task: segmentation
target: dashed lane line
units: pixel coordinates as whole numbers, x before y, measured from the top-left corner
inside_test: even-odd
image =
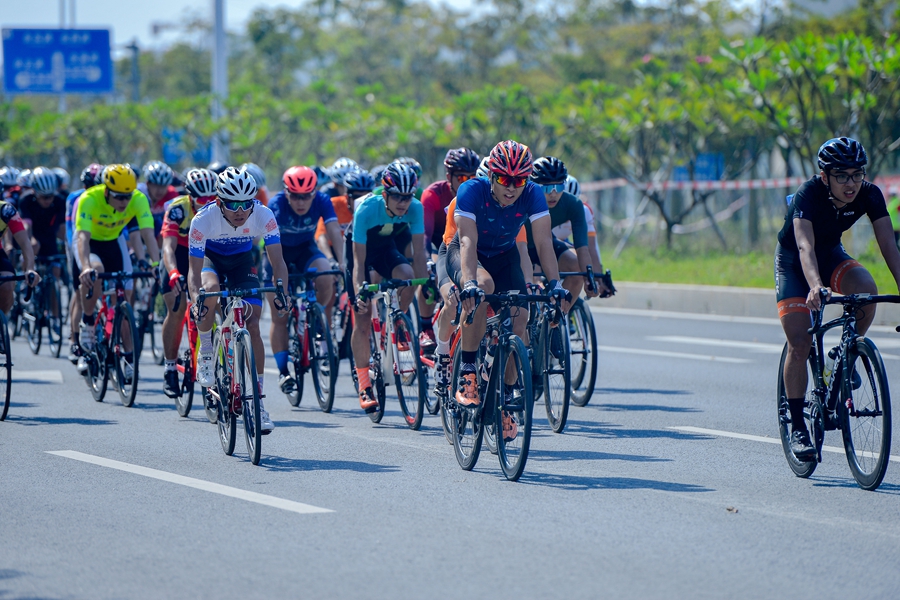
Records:
[[[147,477],[246,501],[301,514],[329,513],[334,511],[302,503],[193,478],[145,467],[70,450],[61,451],[46,451],[50,454]]]
[[[695,360],[711,362],[718,362],[734,364],[746,364],[754,361],[748,359],[695,354],[626,347],[608,346],[598,346],[598,351],[620,354],[633,354],[649,356]]]

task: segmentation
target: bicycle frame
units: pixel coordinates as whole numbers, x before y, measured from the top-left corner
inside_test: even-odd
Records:
[[[310,347],[308,318],[303,319],[303,331],[299,331],[301,321],[300,316],[301,311],[307,313],[311,305],[317,303],[316,289],[313,283],[316,278],[323,276],[342,276],[344,271],[332,270],[320,272],[311,269],[305,273],[292,275],[288,278],[292,285],[292,295],[298,299],[292,308],[292,312],[298,329],[297,333],[302,345],[300,349],[300,363],[304,370],[308,369],[310,365],[309,349]]]

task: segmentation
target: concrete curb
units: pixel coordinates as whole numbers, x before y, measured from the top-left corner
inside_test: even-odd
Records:
[[[778,319],[774,289],[695,285],[631,282],[616,282],[617,294],[612,298],[594,301],[598,307],[656,310],[661,311]],[[878,308],[874,324],[884,326],[894,326],[900,324],[900,304],[881,304]],[[828,317],[839,314],[838,309],[830,306],[826,313]]]

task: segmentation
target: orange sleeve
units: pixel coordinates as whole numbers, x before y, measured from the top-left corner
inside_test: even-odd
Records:
[[[517,243],[522,242],[527,243],[527,234],[525,226],[523,225],[520,229],[519,233],[517,234],[516,241]]]
[[[445,224],[445,228],[442,240],[445,245],[449,245],[457,231],[457,227],[454,216],[456,203],[456,199],[454,196],[447,208],[447,214]]]
[[[324,220],[320,217],[318,221],[317,227],[314,235],[314,239],[318,240],[321,236],[325,235],[325,227]]]

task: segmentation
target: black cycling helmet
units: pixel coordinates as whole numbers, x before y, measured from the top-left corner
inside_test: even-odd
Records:
[[[531,178],[535,183],[544,184],[554,182],[565,182],[568,176],[567,168],[563,162],[555,157],[549,156],[541,157],[534,161]]]
[[[865,150],[859,142],[851,138],[845,137],[829,139],[821,146],[818,152],[818,165],[821,170],[828,171],[836,169],[861,168],[867,165],[867,155]]]
[[[222,174],[230,166],[223,161],[212,161],[206,168],[211,171],[212,171],[218,175]]]
[[[446,155],[443,163],[448,173],[460,172],[461,173],[475,173],[480,165],[481,158],[474,150],[464,147],[449,150]]]

